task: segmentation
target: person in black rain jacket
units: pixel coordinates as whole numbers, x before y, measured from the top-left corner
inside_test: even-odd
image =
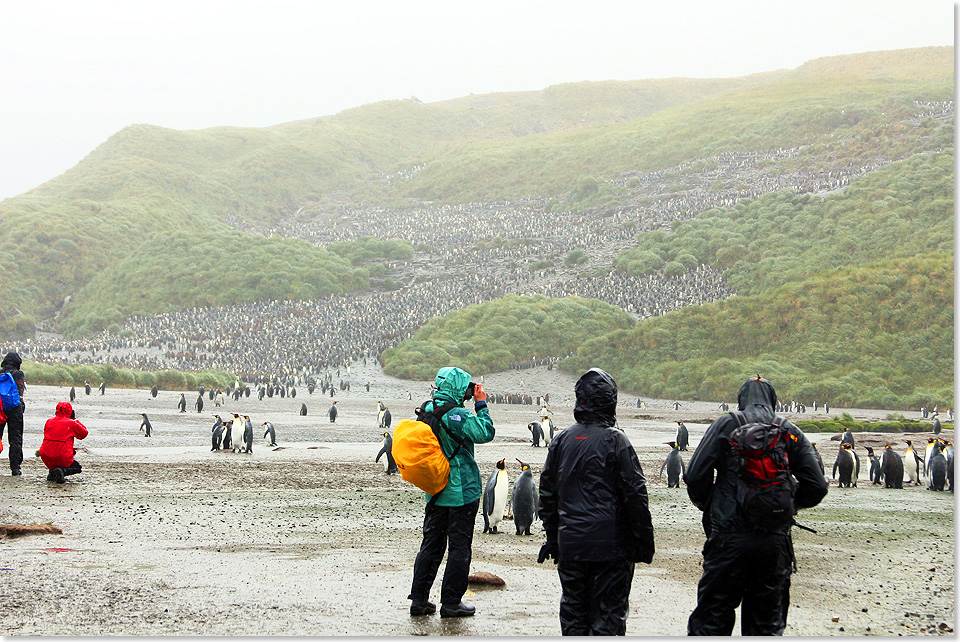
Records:
[[[707,538],[703,551],[703,572],[698,588],[698,604],[688,620],[688,635],[731,635],[735,619],[735,609],[741,605],[741,635],[783,635],[789,603],[790,576],[794,562],[790,523],[773,530],[762,529],[748,522],[740,510],[737,498],[737,456],[729,441],[730,433],[740,424],[732,413],[723,414],[709,426],[690,460],[685,477],[688,494],[692,502],[703,511],[703,525]],[[789,432],[787,451],[791,473],[797,483],[793,502],[797,509],[809,508],[818,504],[827,493],[828,485],[820,469],[814,449],[803,433],[789,421],[783,421]],[[758,377],[744,382],[738,394],[738,407],[748,422],[774,422],[777,399],[773,386],[767,381]]]
[[[539,513],[546,531],[546,543],[541,550],[539,562],[551,556],[557,564],[562,590],[559,615],[562,635],[625,635],[628,603],[635,562],[651,563],[654,552],[654,536],[644,476],[636,452],[623,432],[615,428],[616,419],[617,387],[611,375],[594,367],[575,383],[576,404],[573,412],[577,423],[558,434],[550,444],[540,481]]]

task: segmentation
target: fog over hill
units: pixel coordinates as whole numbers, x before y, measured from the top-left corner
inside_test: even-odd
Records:
[[[941,191],[943,162],[903,164],[915,159],[953,154],[952,47],[822,58],[794,70],[723,80],[675,80],[564,84],[543,91],[470,97],[427,105],[414,100],[372,104],[329,117],[261,129],[219,128],[186,133],[140,125],[121,131],[67,173],[19,197],[0,202],[0,268],[13,277],[0,284],[0,296],[13,304],[0,311],[0,331],[28,357],[44,361],[82,361],[144,368],[219,369],[259,376],[311,376],[359,357],[378,358],[437,316],[510,294],[599,299],[642,321],[736,295],[727,278],[738,270],[737,256],[721,251],[750,203],[770,203],[782,218],[760,234],[776,236],[792,220],[825,213],[800,197],[812,196],[836,209],[853,207],[845,192],[876,173],[888,194],[900,194],[910,180],[915,203],[869,195],[870,209],[888,209],[873,226],[896,225],[896,217],[926,217],[915,243],[891,236],[885,243],[914,246],[917,254],[952,251],[952,232],[939,232],[952,218],[952,197]],[[680,232],[706,212],[725,222],[697,247],[648,243]],[[809,276],[813,269],[800,258],[784,267],[782,283]],[[895,248],[880,244],[867,256],[846,260],[850,268],[881,260]],[[512,362],[567,354],[521,354],[519,349],[502,358]],[[39,340],[27,339],[37,325],[54,333]],[[843,245],[848,240],[837,236],[808,241]],[[70,342],[55,337],[62,331],[85,335]]]

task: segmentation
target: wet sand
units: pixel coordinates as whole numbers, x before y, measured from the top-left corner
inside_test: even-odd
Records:
[[[331,398],[299,388],[297,398],[228,401],[220,414],[248,414],[256,427],[268,420],[276,424],[278,448],[270,448],[257,431],[253,455],[209,451],[215,405],[206,398],[202,414],[193,409],[196,392],[187,393],[188,413],[176,410],[180,391],[162,391],[156,400],[145,390],[107,390],[77,397],[77,416],[91,431],[77,456],[85,471],[62,485],[45,482],[46,470],[34,453],[41,441],[43,423],[69,389],[34,385],[28,389],[23,477],[9,477],[6,450],[0,457],[0,524],[53,523],[64,534],[2,539],[0,630],[6,635],[363,635],[560,635],[557,614],[560,589],[554,565],[535,563],[544,534],[536,521],[530,536],[516,536],[509,520],[501,523],[503,534],[485,535],[478,515],[472,570],[492,572],[507,582],[500,588],[471,587],[465,600],[477,606],[477,616],[458,620],[409,616],[407,595],[422,522],[423,494],[373,461],[381,445],[376,402],[383,399],[398,422],[426,396],[430,385],[391,379],[371,365],[351,371],[352,390],[336,394],[340,413],[335,424],[326,417]],[[954,496],[918,488],[888,489],[871,486],[864,466],[857,489],[839,489],[834,482],[825,501],[797,518],[819,533],[793,530],[799,570],[793,577],[788,636],[953,634],[954,620]],[[621,395],[620,423],[638,451],[648,482],[657,548],[653,564],[636,566],[627,633],[642,636],[682,635],[695,602],[703,539],[699,513],[682,489],[668,489],[658,474],[678,418],[688,423],[693,450],[720,402],[686,402],[675,412],[671,400],[647,400],[646,411],[635,408],[636,397]],[[511,481],[520,473],[516,458],[530,464],[538,478],[547,450],[530,446],[527,423],[537,418],[537,406],[490,404],[498,437],[475,451],[485,479],[496,461],[506,457]],[[537,368],[486,376],[487,390],[551,395],[553,418],[559,429],[572,423],[573,376]],[[839,445],[828,433],[809,436],[819,443],[829,475]],[[149,440],[138,431],[141,411],[149,414],[155,432]],[[857,434],[858,444],[879,445],[894,435]],[[856,416],[884,417],[887,411],[847,410]],[[307,403],[308,416],[298,416],[301,403]],[[952,423],[942,436],[953,439]]]

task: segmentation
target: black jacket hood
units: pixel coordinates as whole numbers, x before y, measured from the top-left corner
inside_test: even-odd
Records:
[[[742,385],[738,394],[738,409],[743,411],[749,421],[772,421],[775,416],[775,410],[777,403],[777,398],[774,388],[767,380],[758,377],[748,380]]]
[[[583,424],[600,424],[606,426],[612,426],[616,424],[617,385],[609,374],[598,368],[592,368],[575,383],[575,393],[576,401],[574,411],[574,416],[577,422]]]
[[[19,370],[22,364],[22,360],[20,356],[17,352],[9,352],[0,363],[0,369],[7,371]]]

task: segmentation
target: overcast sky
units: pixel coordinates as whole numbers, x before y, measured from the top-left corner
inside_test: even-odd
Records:
[[[783,2],[776,0],[598,0],[570,2],[559,0],[254,1],[250,0],[144,2],[0,0],[0,199],[26,191],[63,172],[121,128],[138,122],[179,129],[196,129],[224,125],[257,127],[325,115],[375,101],[415,96],[427,103],[475,93],[541,89],[564,82],[680,77],[731,77],[798,66],[816,57],[880,50],[954,44],[955,4],[944,0],[811,0]]]

